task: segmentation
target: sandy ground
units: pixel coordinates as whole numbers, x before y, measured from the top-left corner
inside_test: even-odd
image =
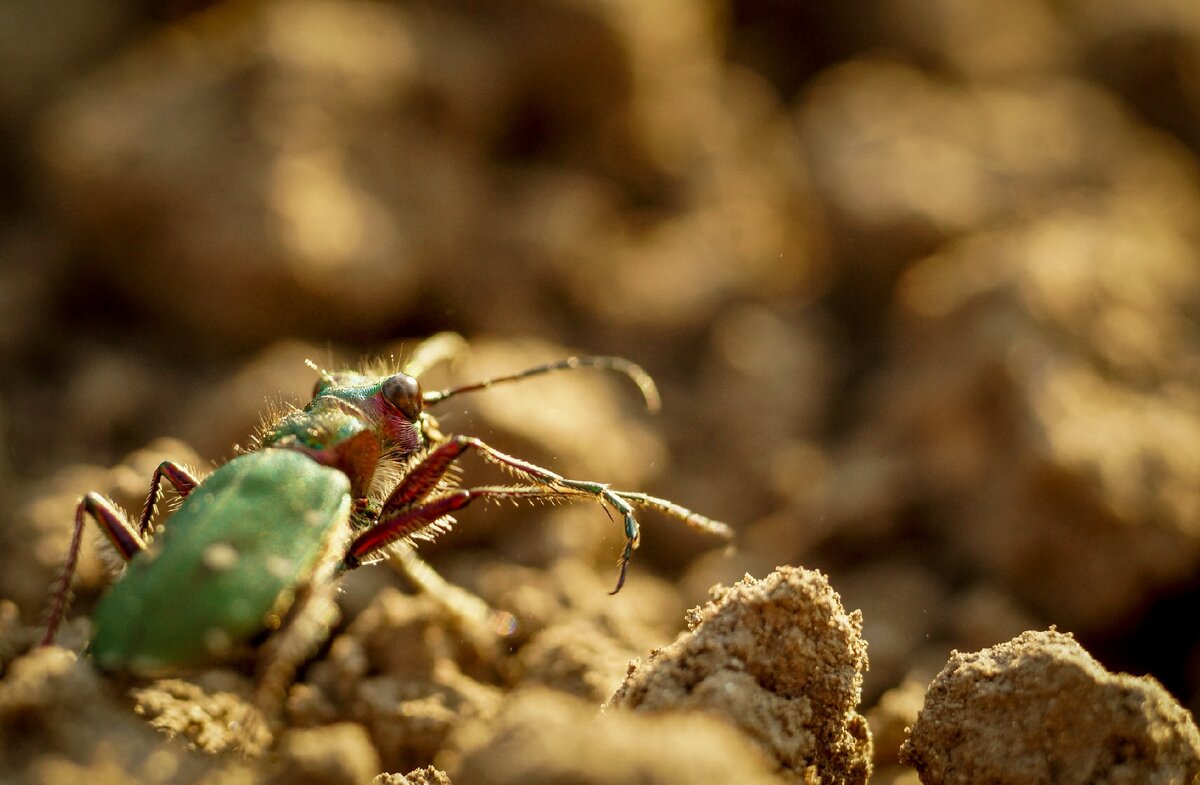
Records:
[[[1200,5],[1157,0],[1132,7],[1114,0],[886,1],[870,7],[753,1],[614,3],[107,2],[10,0],[0,6],[0,369],[0,782],[412,782],[1195,783],[1199,778],[1200,637],[1192,620],[1200,586]],[[430,390],[579,353],[624,355],[646,367],[662,387],[663,412],[647,414],[627,380],[591,371],[555,375],[456,399],[437,412],[442,425],[568,475],[656,494],[732,525],[734,548],[648,510],[626,587],[611,597],[622,529],[595,505],[472,508],[422,553],[454,587],[421,593],[388,563],[355,570],[339,585],[337,622],[273,713],[254,704],[256,655],[154,680],[99,675],[86,653],[93,607],[114,578],[111,560],[86,536],[71,610],[53,648],[36,649],[49,588],[66,553],[76,501],[93,490],[136,512],[155,466],[169,458],[206,473],[246,445],[265,414],[304,400],[315,380],[306,358],[330,368],[411,352],[421,337],[447,330],[466,335],[471,352],[421,379]],[[498,482],[494,467],[467,457],[464,483]],[[461,614],[461,591],[485,601],[493,615]]]

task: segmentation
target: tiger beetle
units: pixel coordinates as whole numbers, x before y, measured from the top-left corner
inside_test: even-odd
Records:
[[[634,508],[653,508],[704,532],[730,539],[730,528],[669,501],[642,493],[614,490],[604,483],[572,479],[502,452],[474,437],[442,434],[429,408],[460,394],[560,370],[587,367],[621,372],[638,384],[651,410],[659,403],[653,380],[639,366],[617,357],[575,357],[445,390],[424,392],[416,377],[435,363],[448,359],[462,339],[444,333],[423,343],[400,371],[327,372],[310,363],[320,374],[308,405],[265,420],[252,447],[201,479],[177,462],[165,461],[155,470],[141,515],[135,526],[115,504],[93,491],[78,503],[68,555],[52,591],[43,645],[51,644],[66,611],[86,517],[95,521],[128,568],[96,606],[89,655],[101,671],[153,676],[255,654],[258,662],[258,704],[267,706],[283,695],[299,667],[326,637],[337,615],[334,599],[338,577],[350,569],[394,555],[400,567],[421,586],[448,586],[412,551],[413,539],[427,539],[454,524],[451,516],[476,500],[547,501],[593,499],[623,520],[625,541],[613,594],[620,590],[640,534]],[[469,451],[511,473],[515,484],[458,488],[451,468]],[[160,537],[154,537],[151,519],[166,480],[184,499]]]

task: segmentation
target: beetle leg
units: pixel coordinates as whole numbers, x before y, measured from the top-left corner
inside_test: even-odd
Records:
[[[547,469],[499,451],[478,439],[467,437],[455,437],[465,441],[484,458],[500,466],[511,473],[545,488],[545,496],[563,495],[576,496],[589,496],[615,509],[623,518],[626,542],[618,567],[618,581],[612,593],[617,593],[624,583],[627,567],[633,551],[638,547],[640,529],[631,507],[647,507],[678,519],[690,527],[731,541],[733,534],[728,525],[701,515],[671,501],[637,492],[617,491],[603,483],[569,479]]]
[[[53,587],[50,606],[47,616],[47,628],[40,645],[50,645],[70,603],[70,589],[78,561],[85,515],[89,515],[96,522],[122,559],[127,562],[146,547],[150,518],[160,497],[162,480],[166,478],[184,499],[200,482],[182,465],[165,460],[155,470],[139,522],[136,528],[130,524],[124,512],[107,499],[96,493],[89,493],[81,500],[76,509],[73,532],[66,560]]]
[[[359,534],[352,542],[343,561],[347,569],[356,568],[366,559],[405,537],[418,533],[479,498],[493,498],[510,500],[533,499],[537,500],[562,499],[583,495],[593,495],[613,505],[625,520],[626,545],[619,565],[618,583],[612,593],[617,593],[623,584],[628,562],[638,542],[638,525],[633,515],[633,508],[615,492],[600,484],[560,479],[559,488],[548,484],[541,486],[498,486],[455,490],[414,507],[383,516],[375,525]]]
[[[361,532],[352,540],[343,560],[344,569],[354,569],[375,555],[406,537],[421,533],[479,498],[490,498],[517,501],[523,499],[536,499],[540,500],[568,498],[571,494],[537,486],[488,486],[469,489],[457,489],[408,509],[381,516],[378,521],[369,528]]]
[[[150,519],[160,496],[161,480],[165,477],[172,485],[182,498],[186,498],[200,481],[183,466],[172,461],[163,461],[155,470],[142,514],[139,520],[138,532],[144,537],[149,529]]]
[[[269,638],[260,654],[254,702],[266,718],[280,718],[288,687],[300,666],[315,654],[321,642],[326,640],[339,615],[332,569],[328,569],[297,589],[295,600],[281,629]]]
[[[452,619],[469,635],[476,646],[485,649],[494,645],[497,635],[504,637],[513,633],[516,628],[516,620],[512,614],[491,608],[486,602],[472,593],[445,579],[417,553],[415,548],[408,544],[402,544],[392,561],[419,590],[439,603]],[[481,629],[490,632],[484,639],[476,634]]]
[[[407,474],[383,506],[378,524],[362,534],[352,543],[347,559],[347,566],[357,565],[362,558],[404,537],[414,533],[481,496],[503,497],[508,499],[590,497],[616,510],[621,516],[624,524],[625,544],[618,566],[618,578],[613,595],[623,586],[629,561],[640,540],[640,527],[634,515],[634,506],[649,507],[681,520],[692,528],[729,539],[733,534],[727,525],[698,514],[673,502],[641,493],[617,491],[603,483],[570,479],[550,470],[499,451],[477,438],[455,435],[438,446]],[[532,487],[484,488],[454,491],[424,505],[418,503],[434,490],[453,462],[469,449],[517,476],[533,483]]]
[[[555,472],[501,452],[480,440],[469,436],[455,436],[439,445],[408,473],[382,507],[378,522],[355,538],[346,555],[346,568],[356,567],[365,558],[402,538],[416,533],[481,497],[511,499],[566,499],[574,497],[590,497],[620,513],[625,529],[625,546],[617,567],[617,584],[611,593],[616,594],[624,584],[629,561],[638,545],[640,531],[633,507],[649,507],[676,518],[695,529],[727,538],[733,537],[729,527],[665,499],[627,491],[616,491],[603,483],[569,479]],[[433,491],[455,460],[469,449],[534,485],[461,489],[422,503],[425,496]]]
[[[408,472],[381,507],[380,519],[409,511],[434,491],[453,463],[467,451],[473,449],[486,459],[501,466],[511,473],[532,483],[539,492],[522,492],[522,496],[552,496],[589,495],[601,498],[610,503],[623,514],[631,511],[605,484],[570,480],[554,472],[498,451],[476,438],[456,435],[439,444],[419,463]],[[636,540],[637,526],[635,520],[631,537]]]
[[[343,561],[347,569],[357,568],[366,559],[405,537],[409,536],[429,527],[433,523],[466,506],[478,495],[475,490],[459,489],[410,509],[383,515],[369,528],[359,534],[351,541]]]
[[[294,600],[280,628],[264,645],[260,656],[255,703],[267,718],[280,717],[288,686],[292,683],[299,667],[316,652],[321,642],[326,640],[339,615],[336,599],[337,587],[335,578],[341,568],[339,557],[346,546],[349,527],[339,527],[337,535],[326,539],[314,571],[295,591]]]
[[[462,436],[454,436],[438,445],[405,475],[383,504],[380,511],[381,517],[407,509],[418,503],[434,491],[455,460],[471,447],[470,439]]]
[[[702,515],[671,501],[639,492],[619,491],[612,492],[639,507],[654,509],[662,513],[678,519],[693,529],[730,541],[733,539],[733,531],[729,525]]]
[[[84,496],[77,506],[74,521],[74,526],[66,560],[53,587],[50,606],[47,617],[47,628],[40,645],[50,645],[70,603],[71,585],[76,569],[86,514],[96,522],[122,559],[127,562],[147,546],[140,533],[129,524],[124,513],[111,502],[99,494],[92,492]]]
[[[409,375],[419,378],[432,367],[448,362],[453,362],[467,352],[467,342],[458,334],[451,332],[441,332],[430,337],[421,342],[414,350],[409,359],[405,362],[402,370]]]

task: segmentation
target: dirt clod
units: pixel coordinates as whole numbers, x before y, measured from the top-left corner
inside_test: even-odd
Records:
[[[870,774],[871,741],[865,718],[857,712],[863,673],[867,667],[866,644],[861,637],[861,613],[844,611],[839,597],[820,572],[782,566],[761,582],[749,576],[731,587],[716,587],[711,602],[688,613],[689,630],[672,644],[654,652],[646,662],[632,668],[626,680],[610,701],[611,706],[646,711],[698,709],[717,715],[750,736],[788,777],[804,781],[813,770],[823,783],[865,783]]]
[[[431,766],[411,771],[406,775],[395,773],[386,773],[378,775],[374,781],[374,785],[451,785],[451,781],[445,773]]]
[[[594,705],[565,694],[532,688],[514,696],[494,724],[466,728],[457,740],[463,750],[460,764],[450,772],[455,785],[553,785],[570,782],[576,785],[618,785],[634,782],[646,785],[704,785],[715,782],[735,782],[747,785],[778,785],[768,762],[749,741],[723,723],[699,714],[625,715],[598,715]]]
[[[136,703],[134,710],[169,738],[179,738],[190,748],[209,753],[216,753],[235,749],[249,755],[258,755],[272,744],[272,736],[263,717],[249,701],[229,691],[208,691],[193,683],[176,679],[165,679],[130,692]]]
[[[1024,633],[1009,642],[974,653],[955,653],[927,691],[925,704],[901,752],[902,760],[917,770],[924,785],[949,785],[985,782],[1070,785],[1074,783],[1146,783],[1154,785],[1196,782],[1200,774],[1200,735],[1189,713],[1177,704],[1153,678],[1108,673],[1069,635],[1052,631]]]
[[[355,723],[340,723],[335,725],[293,730],[280,740],[280,753],[286,767],[277,782],[295,785],[365,785],[372,782],[380,768],[379,758],[365,729]]]

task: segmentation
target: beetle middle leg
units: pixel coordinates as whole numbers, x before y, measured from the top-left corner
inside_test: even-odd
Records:
[[[162,479],[167,479],[174,488],[181,498],[186,498],[200,482],[186,467],[173,461],[163,461],[155,470],[139,522],[138,532],[144,537],[149,529],[150,521],[160,496]]]
[[[392,562],[416,588],[435,601],[481,653],[494,651],[498,635],[501,639],[511,634],[516,630],[516,619],[511,613],[493,608],[480,597],[444,578],[420,556],[411,544],[401,543],[394,556]],[[483,636],[479,631],[487,631]]]
[[[52,589],[50,606],[47,615],[47,628],[40,645],[46,646],[52,643],[70,602],[70,591],[77,565],[82,542],[82,534],[86,515],[95,521],[120,557],[127,562],[147,547],[149,523],[161,494],[161,485],[164,477],[184,499],[200,481],[184,467],[172,461],[164,461],[155,470],[139,522],[136,528],[128,521],[125,513],[102,495],[91,491],[83,497],[76,507],[73,531],[66,559]]]

